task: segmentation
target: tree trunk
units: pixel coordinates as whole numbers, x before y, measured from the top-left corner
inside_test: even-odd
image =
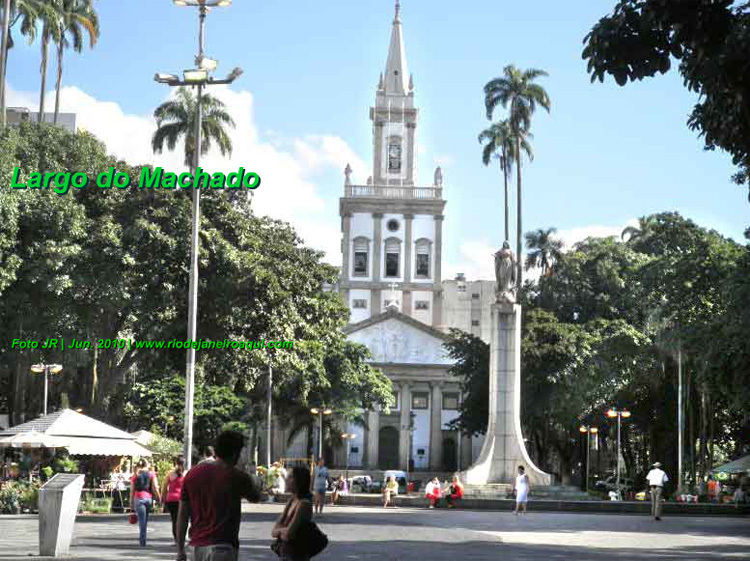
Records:
[[[39,113],[38,122],[41,123],[44,121],[44,110],[46,90],[46,79],[48,56],[48,46],[49,38],[47,34],[43,32],[42,41],[42,58],[40,67],[41,79]]]
[[[92,374],[91,384],[90,405],[92,408],[96,402],[97,391],[99,382],[98,381],[98,373],[97,369],[98,365],[98,345],[94,345],[94,348],[91,374]]]
[[[509,241],[509,202],[508,179],[508,163],[506,150],[503,147],[503,164],[501,167],[503,175],[504,181],[504,241]]]
[[[522,251],[523,247],[522,210],[522,181],[521,152],[520,137],[517,133],[516,138],[516,162],[517,192],[517,257],[517,284],[519,291],[523,285],[522,277],[523,273],[523,268]]]
[[[5,69],[7,64],[8,42],[10,11],[10,0],[4,0],[2,23],[0,30],[2,37],[0,44],[0,126],[4,126],[6,123],[5,78],[6,73]]]
[[[62,83],[62,70],[63,64],[64,44],[62,36],[57,47],[57,70],[56,89],[55,104],[53,124],[57,125],[60,107],[60,94]]]

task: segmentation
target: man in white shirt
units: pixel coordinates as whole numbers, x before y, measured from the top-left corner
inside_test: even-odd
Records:
[[[664,484],[669,480],[665,472],[661,469],[662,465],[659,461],[653,464],[653,469],[647,474],[646,478],[650,487],[651,501],[651,511],[656,521],[661,521],[662,502],[661,502]]]

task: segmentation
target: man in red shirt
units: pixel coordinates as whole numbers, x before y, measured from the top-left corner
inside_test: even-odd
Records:
[[[238,559],[239,543],[238,536],[241,518],[241,497],[253,502],[259,502],[261,498],[261,486],[253,477],[235,467],[245,443],[243,434],[235,431],[226,431],[219,435],[215,447],[217,459],[212,462],[202,462],[187,473],[184,479],[177,524],[178,561],[186,561],[185,542],[188,524],[190,520],[190,545],[193,549],[192,561],[234,561]]]

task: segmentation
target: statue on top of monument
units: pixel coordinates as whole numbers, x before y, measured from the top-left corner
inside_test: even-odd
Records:
[[[351,185],[351,179],[352,169],[348,163],[347,163],[346,167],[344,171],[345,175],[345,185]]]
[[[438,166],[435,171],[434,178],[434,185],[437,187],[442,187],[443,181],[443,177],[442,170],[440,166]]]
[[[497,303],[515,303],[516,275],[516,258],[510,247],[509,243],[506,239],[502,247],[494,256],[495,263],[496,285],[495,291]]]

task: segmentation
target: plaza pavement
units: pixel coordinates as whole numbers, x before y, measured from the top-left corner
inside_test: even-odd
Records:
[[[586,514],[532,512],[518,518],[507,512],[346,507],[328,507],[318,522],[331,541],[329,547],[315,561],[376,560],[456,561],[460,559],[477,560],[561,561],[656,560],[686,560],[748,559],[750,555],[750,518],[667,516],[659,523],[644,515]],[[127,523],[125,516],[78,517],[70,561],[100,561],[169,560],[175,558],[169,516],[159,515],[152,518],[149,527],[149,544],[144,550],[138,546],[137,527]],[[271,528],[282,506],[262,504],[245,506],[241,531],[241,560],[277,560],[269,548]],[[37,518],[33,516],[6,517],[0,518],[0,561],[37,560]]]

